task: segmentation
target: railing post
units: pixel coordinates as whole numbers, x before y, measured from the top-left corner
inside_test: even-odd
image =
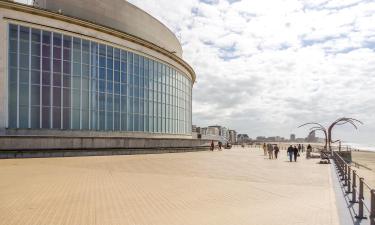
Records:
[[[354,203],[358,203],[357,198],[357,188],[356,183],[357,183],[356,181],[357,177],[356,172],[357,171],[353,170],[353,176],[352,191],[352,200],[349,202]]]
[[[342,186],[347,186],[348,184],[348,165],[344,162],[343,161],[344,169],[344,185]]]
[[[340,170],[341,180],[344,180],[345,179],[344,166],[343,162],[341,158],[339,158],[340,166]]]
[[[348,166],[348,171],[347,175],[348,175],[347,180],[348,184],[347,182],[347,189],[346,193],[351,193],[351,166]]]
[[[363,181],[364,183],[364,178],[361,177],[359,180],[360,181],[359,186],[359,200],[358,215],[355,217],[359,219],[364,219],[366,218],[363,213],[364,209],[364,199],[363,192],[364,186]]]
[[[372,189],[371,192],[371,207],[370,212],[371,210],[370,215],[370,225],[375,225],[375,189]]]

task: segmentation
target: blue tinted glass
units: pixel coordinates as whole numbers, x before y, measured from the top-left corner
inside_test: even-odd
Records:
[[[42,38],[43,45],[44,44],[50,44],[51,42],[51,32],[45,31],[43,31]]]
[[[10,24],[9,27],[9,34],[11,39],[18,39],[18,25]]]
[[[105,81],[100,80],[99,83],[99,91],[101,92],[105,92]]]
[[[107,80],[107,91],[108,93],[112,93],[113,91],[113,82],[108,82]]]
[[[39,43],[41,42],[41,38],[40,33],[41,31],[38,29],[32,29],[32,41],[35,42]]]
[[[118,71],[114,71],[114,81],[116,82],[120,82],[120,72]]]
[[[112,81],[113,79],[113,70],[107,69],[107,79],[108,81]]]
[[[126,73],[121,73],[121,82],[123,83],[127,83],[127,79],[125,78],[127,78]]]
[[[106,73],[105,68],[99,68],[99,79],[104,79],[102,80],[106,79]]]
[[[30,30],[28,27],[20,26],[20,40],[29,40],[29,36]]]
[[[114,93],[116,94],[120,94],[120,83],[115,82],[114,85]]]
[[[62,46],[62,35],[57,33],[53,33],[53,45],[56,46],[60,46],[58,47]]]
[[[107,68],[109,69],[113,69],[113,59],[111,58],[107,58]]]

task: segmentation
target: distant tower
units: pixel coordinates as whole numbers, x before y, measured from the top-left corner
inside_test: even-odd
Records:
[[[290,141],[295,141],[296,137],[295,138],[295,134],[291,134],[290,137]]]

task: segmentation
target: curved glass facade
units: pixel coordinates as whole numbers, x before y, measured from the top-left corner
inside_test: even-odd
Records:
[[[8,57],[9,67],[8,77],[9,89],[9,113],[8,128],[84,130],[123,131],[153,133],[182,134],[191,134],[191,99],[192,81],[185,75],[169,65],[135,53],[109,45],[70,35],[13,24],[9,24],[9,53]]]

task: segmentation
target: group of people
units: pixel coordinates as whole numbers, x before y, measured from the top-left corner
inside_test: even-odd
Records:
[[[290,145],[287,150],[287,154],[289,157],[289,161],[292,162],[294,156],[294,161],[297,162],[297,157],[299,157],[301,152],[305,152],[304,151],[305,148],[303,144],[298,144],[298,146],[294,145],[295,146]],[[276,145],[278,144],[273,144],[267,143],[269,144],[264,143],[263,146],[264,154],[266,157],[268,153],[269,160],[270,159],[277,159],[280,148]],[[307,147],[307,150],[311,150],[311,146],[310,143]]]
[[[210,150],[213,151],[214,151],[215,145],[213,140],[211,141]],[[218,148],[221,152],[222,148],[222,142],[219,141],[218,144]]]
[[[266,146],[265,142],[263,146],[264,154],[266,157],[268,153],[269,159],[275,159],[273,158],[277,159],[278,157],[279,150],[280,150],[278,146],[276,145],[278,144],[273,145],[271,144],[267,144]]]

